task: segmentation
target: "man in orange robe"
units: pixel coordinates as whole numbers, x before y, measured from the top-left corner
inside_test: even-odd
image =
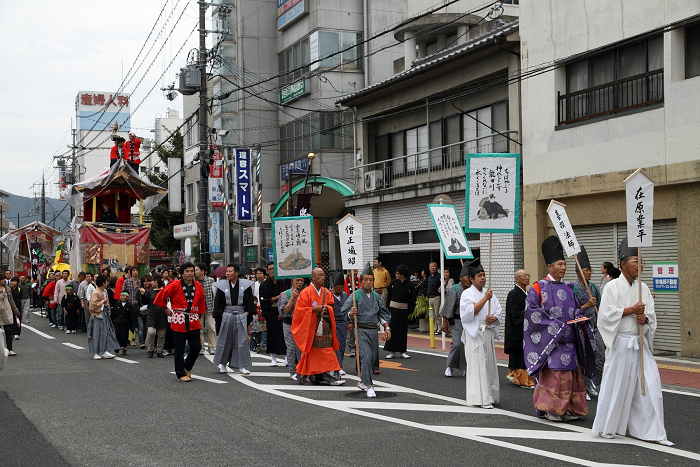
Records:
[[[317,384],[323,381],[328,381],[332,386],[345,384],[345,380],[340,379],[340,367],[335,352],[339,347],[339,343],[336,337],[336,327],[333,310],[333,294],[323,286],[325,278],[325,272],[320,268],[315,268],[312,272],[312,284],[300,293],[295,306],[291,330],[294,340],[302,355],[297,367],[300,383],[304,385]]]

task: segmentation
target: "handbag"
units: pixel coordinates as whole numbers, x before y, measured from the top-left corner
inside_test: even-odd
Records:
[[[319,336],[323,336],[323,316],[321,315],[315,335],[321,337]],[[321,291],[323,295],[322,306],[325,306],[326,297],[325,288],[324,290],[323,286]]]

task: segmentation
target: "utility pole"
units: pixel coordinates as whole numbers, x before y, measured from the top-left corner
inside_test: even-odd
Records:
[[[44,225],[46,222],[46,207],[45,186],[45,176],[46,175],[42,174],[42,179],[41,200],[41,221]]]
[[[207,61],[206,38],[206,27],[205,14],[207,7],[207,3],[201,0],[199,0],[199,56],[200,82],[199,127],[200,145],[199,152],[201,173],[200,174],[199,215],[200,245],[200,261],[208,265],[210,264],[208,232],[208,186],[209,164],[209,153],[207,141],[208,136],[207,125],[207,114],[206,110],[207,102],[207,86],[206,65]]]
[[[75,128],[71,128],[72,138],[72,148],[71,171],[71,184],[75,184],[76,170],[77,166],[76,161],[76,137],[77,131]],[[72,205],[70,208],[70,214],[71,220],[75,215],[75,211]],[[71,124],[72,127],[72,121]]]

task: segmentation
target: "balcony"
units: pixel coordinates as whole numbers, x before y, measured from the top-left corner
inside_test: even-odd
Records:
[[[661,103],[664,101],[664,72],[662,68],[653,71],[566,94],[557,93],[558,107],[558,125],[564,125],[610,115],[621,112]]]
[[[363,165],[354,168],[356,193],[366,193],[383,189],[408,187],[427,182],[445,180],[455,177],[465,177],[466,161],[466,154],[485,153],[503,153],[508,152],[508,142],[503,134],[517,133],[517,131],[505,131],[426,150],[413,154]]]

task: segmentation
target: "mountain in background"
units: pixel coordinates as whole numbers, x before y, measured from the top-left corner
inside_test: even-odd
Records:
[[[41,215],[39,211],[34,209],[34,207],[40,208],[41,200],[28,197],[11,194],[6,200],[9,205],[9,212],[3,213],[3,216],[15,225],[15,228],[19,228],[35,221],[41,221]],[[58,230],[65,232],[71,221],[70,214],[70,208],[67,202],[56,199],[46,198],[46,224]],[[17,215],[19,214],[19,225],[17,225],[18,221]]]

